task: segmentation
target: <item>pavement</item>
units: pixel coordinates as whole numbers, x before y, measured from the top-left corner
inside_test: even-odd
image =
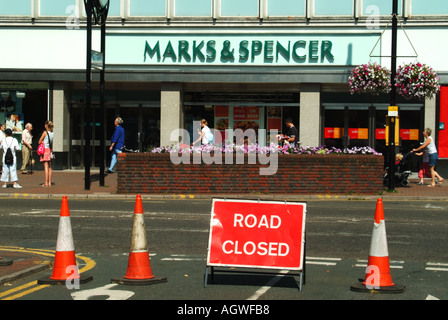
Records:
[[[65,170],[61,171],[53,171],[52,187],[42,187],[44,180],[44,171],[35,171],[31,174],[24,175],[19,173],[19,183],[23,189],[13,189],[11,182],[6,189],[0,188],[0,199],[5,198],[61,198],[65,195],[69,198],[102,198],[106,197],[129,198],[134,198],[135,195],[117,194],[117,174],[106,174],[104,187],[99,185],[99,173],[92,170],[90,190],[85,190],[85,172],[81,170]],[[379,198],[386,200],[437,200],[448,201],[448,181],[431,188],[426,186],[431,182],[427,178],[423,186],[417,184],[419,180],[413,172],[410,178],[408,187],[396,187],[394,193],[384,190],[382,194],[374,195],[335,195],[331,194],[319,195],[229,195],[226,197],[241,198],[247,197],[252,198],[257,197],[261,199],[281,199],[286,200],[290,199],[339,200],[375,200]],[[51,268],[53,257],[49,254],[42,255],[39,251],[27,248],[11,247],[4,247],[0,245],[0,286],[4,286],[15,280],[36,272]],[[143,199],[208,199],[214,196],[222,197],[227,195],[145,195],[141,194]],[[8,261],[13,262],[8,266]]]

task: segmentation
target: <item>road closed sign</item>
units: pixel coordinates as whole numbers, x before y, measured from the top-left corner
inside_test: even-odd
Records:
[[[207,266],[243,267],[275,269],[303,270],[304,243],[306,207],[306,203],[290,202],[213,199],[211,217],[209,242],[207,260]]]

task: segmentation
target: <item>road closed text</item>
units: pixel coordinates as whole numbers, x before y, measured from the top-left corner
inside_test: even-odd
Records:
[[[238,254],[252,255],[256,254],[262,256],[268,255],[269,256],[286,256],[289,252],[289,246],[287,243],[271,242],[256,242],[252,241],[242,242],[238,240],[227,240],[223,242],[222,251],[226,254],[231,254],[240,255]],[[281,227],[282,222],[280,216],[276,215],[263,215],[257,219],[257,215],[250,214],[244,215],[240,213],[234,213],[233,227],[238,228],[247,228],[251,229],[255,228],[262,229],[277,229]]]

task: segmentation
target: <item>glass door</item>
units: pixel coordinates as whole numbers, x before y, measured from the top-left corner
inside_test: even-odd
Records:
[[[91,169],[99,169],[101,160],[101,130],[104,130],[105,138],[105,150],[108,150],[108,146],[110,145],[110,138],[114,129],[114,120],[116,116],[117,105],[107,105],[105,109],[105,122],[104,126],[101,126],[102,117],[100,105],[97,103],[91,103],[91,123],[90,121],[91,132],[90,142],[91,148]],[[84,102],[79,103],[72,103],[70,114],[70,143],[70,167],[76,169],[84,168],[84,160],[85,152],[84,148],[85,142],[85,129],[86,123],[84,119]],[[110,160],[110,154],[105,152],[106,167]]]

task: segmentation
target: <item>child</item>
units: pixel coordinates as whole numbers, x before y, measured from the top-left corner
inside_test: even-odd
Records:
[[[423,151],[418,153],[414,153],[418,156],[423,156],[423,161],[419,171],[418,176],[420,179],[420,183],[419,181],[418,185],[423,185],[424,183],[424,177],[431,178],[431,174],[429,170],[429,159],[428,154],[426,150]]]
[[[16,168],[17,161],[16,160],[16,155],[15,151],[21,150],[17,140],[12,137],[12,130],[8,128],[5,130],[5,134],[6,138],[2,141],[1,146],[3,150],[3,163],[1,179],[4,183],[2,188],[7,188],[7,183],[10,176],[11,183],[13,181],[13,188],[22,188],[22,186],[17,183],[18,180]],[[5,164],[5,159],[8,149],[11,149],[13,156],[13,163],[9,165]]]

